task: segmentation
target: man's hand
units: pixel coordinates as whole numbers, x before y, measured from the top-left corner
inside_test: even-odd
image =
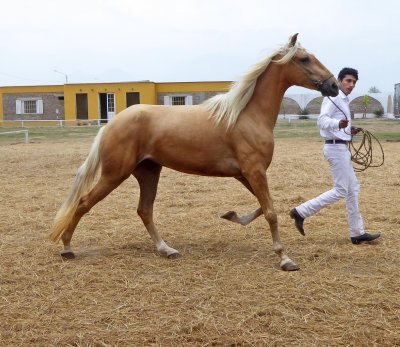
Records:
[[[348,125],[349,121],[346,119],[341,119],[339,122],[339,129],[346,128]]]
[[[354,135],[358,133],[364,129],[352,126],[351,129],[351,134]]]

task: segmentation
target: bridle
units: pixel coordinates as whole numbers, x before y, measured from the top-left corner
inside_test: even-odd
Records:
[[[302,64],[295,60],[292,60],[303,72],[305,75],[312,83],[317,89],[318,91],[322,92],[322,88],[325,82],[334,76],[331,72],[325,79],[324,76],[322,80],[318,79],[317,80],[313,79],[309,76],[309,72],[307,70]]]
[[[314,85],[317,87],[318,91],[322,92],[321,91],[322,87],[326,81],[335,76],[333,74],[329,74],[331,75],[328,75],[328,77],[321,81],[322,80],[313,80],[310,78]]]

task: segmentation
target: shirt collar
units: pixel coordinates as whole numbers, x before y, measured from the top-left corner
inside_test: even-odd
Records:
[[[347,101],[349,101],[349,99],[347,95],[345,94],[339,89],[339,96],[343,99]]]

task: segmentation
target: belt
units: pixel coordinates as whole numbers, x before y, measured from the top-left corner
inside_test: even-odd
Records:
[[[348,144],[348,141],[342,140],[336,139],[338,140],[325,140],[325,144]]]

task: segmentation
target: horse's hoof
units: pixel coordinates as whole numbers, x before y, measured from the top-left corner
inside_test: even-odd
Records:
[[[168,255],[167,258],[170,259],[176,259],[181,257],[181,255],[178,251],[177,253],[173,253]]]
[[[220,218],[226,219],[229,220],[233,220],[236,216],[237,218],[237,213],[234,211],[229,211],[220,216]]]
[[[75,258],[75,254],[71,251],[67,251],[65,252],[61,252],[60,254],[62,258],[67,259],[73,259]]]
[[[292,262],[286,262],[285,264],[281,265],[281,269],[284,271],[296,271],[300,269],[298,265]]]

